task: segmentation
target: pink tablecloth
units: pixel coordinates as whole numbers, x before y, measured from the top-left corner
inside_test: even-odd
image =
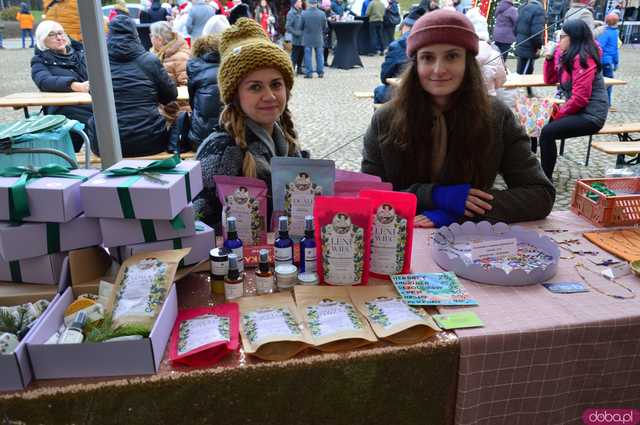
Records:
[[[612,298],[593,291],[576,294],[553,294],[540,285],[521,287],[504,287],[479,284],[463,280],[464,286],[479,303],[478,307],[442,308],[443,311],[473,310],[484,321],[485,327],[455,331],[460,338],[461,348],[456,413],[456,425],[505,424],[514,425],[555,424],[580,424],[583,411],[589,408],[640,408],[640,279],[630,275],[619,280],[634,291],[636,298],[625,300]],[[547,220],[527,223],[526,227],[539,229],[564,228],[576,234],[595,227],[569,212],[555,212]],[[417,232],[413,262],[416,273],[438,270],[427,250],[428,239],[423,232]],[[559,270],[552,282],[582,281],[574,268],[576,260],[598,269],[584,257],[561,260]],[[629,294],[607,281],[587,272],[588,281],[609,293]]]

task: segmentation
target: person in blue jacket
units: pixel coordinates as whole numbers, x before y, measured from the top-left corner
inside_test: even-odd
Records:
[[[619,38],[618,25],[619,20],[618,15],[614,13],[610,13],[605,19],[607,27],[597,39],[602,49],[602,68],[603,76],[605,77],[614,78],[614,71],[617,71],[619,61],[618,48],[618,42]],[[608,98],[610,109],[611,107],[611,100],[612,88],[609,84],[607,88]]]
[[[374,104],[386,103],[390,99],[392,89],[391,85],[387,83],[387,79],[397,77],[401,72],[405,64],[408,60],[406,53],[406,41],[409,34],[414,23],[425,13],[425,9],[421,7],[414,7],[404,18],[401,24],[401,38],[390,43],[381,68],[380,76],[382,84],[378,86],[374,89]]]

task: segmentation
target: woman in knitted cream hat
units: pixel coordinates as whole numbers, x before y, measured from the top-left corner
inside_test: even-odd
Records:
[[[383,107],[377,110],[365,135],[362,165],[362,172],[376,175],[393,184],[395,190],[409,191],[415,194],[418,200],[415,222],[417,226],[428,227],[446,225],[466,219],[511,222],[541,219],[550,213],[555,199],[554,187],[544,174],[536,157],[532,154],[528,137],[507,106],[498,99],[487,96],[481,71],[475,57],[478,52],[478,38],[470,21],[461,13],[448,10],[438,10],[424,15],[416,21],[407,40],[407,54],[409,60],[391,100]],[[507,189],[494,189],[493,184],[498,174],[503,176]]]
[[[221,60],[218,76],[218,84],[224,108],[220,116],[220,127],[202,142],[197,153],[197,159],[201,161],[204,181],[204,190],[195,204],[207,223],[215,225],[220,221],[221,207],[215,192],[214,175],[257,177],[270,184],[271,176],[270,161],[273,156],[300,156],[296,133],[288,104],[294,79],[293,69],[289,55],[269,40],[260,25],[250,19],[242,18],[222,33],[219,48]]]

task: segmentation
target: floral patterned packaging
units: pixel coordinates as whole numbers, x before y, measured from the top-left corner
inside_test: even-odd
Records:
[[[206,307],[181,310],[178,314],[172,333],[169,345],[169,359],[174,364],[199,367],[212,365],[232,352],[239,348],[239,340],[238,336],[239,328],[238,305],[229,303],[212,307]]]
[[[190,248],[176,250],[147,252],[131,256],[122,263],[118,272],[106,310],[111,313],[114,328],[124,324],[133,324],[147,327],[151,329],[173,282],[180,261],[190,252]]]
[[[299,240],[304,234],[305,216],[313,214],[315,200],[318,195],[334,195],[335,173],[335,165],[333,161],[287,157],[273,157],[271,161],[274,220],[281,215],[289,217],[289,234],[295,240]]]
[[[367,189],[360,192],[361,197],[371,199],[372,207],[371,257],[370,256],[369,271],[373,277],[388,279],[390,275],[402,273],[409,273],[411,263],[414,220],[416,213],[417,199],[415,195],[410,193],[374,190]]]
[[[268,189],[265,182],[257,178],[224,176],[220,175],[214,177],[218,197],[222,206],[221,222],[225,236],[227,232],[226,225],[227,217],[235,217],[239,237],[245,246],[259,245],[266,244],[267,240],[267,201]]]
[[[234,300],[238,305],[240,310],[240,328],[243,347],[245,352],[264,360],[278,361],[289,359],[307,348],[310,342],[310,337],[307,330],[303,327],[295,304],[290,292],[268,294],[257,297],[245,297]]]
[[[349,181],[337,181],[335,184],[335,191],[334,189],[335,196],[348,197],[357,197],[361,191],[366,189],[386,191],[392,191],[393,187],[391,183],[362,180],[351,180]]]
[[[422,308],[411,307],[406,303],[393,287],[386,285],[347,288],[352,301],[361,314],[366,317],[377,337],[399,345],[413,344],[425,340],[441,330],[427,312]]]
[[[353,304],[349,296],[348,288],[341,287],[311,286],[295,286],[294,291],[299,314],[303,319],[304,324],[309,330],[314,348],[326,352],[345,351],[367,345],[377,340],[365,318],[361,315]]]
[[[314,210],[316,241],[318,251],[317,260],[317,271],[319,275],[320,281],[332,285],[350,285],[367,284],[369,271],[371,224],[372,217],[371,200],[367,198],[339,197],[320,196],[316,200]]]

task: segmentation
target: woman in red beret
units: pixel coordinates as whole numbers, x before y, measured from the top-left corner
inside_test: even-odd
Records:
[[[416,225],[426,227],[446,225],[466,219],[511,222],[541,219],[550,214],[555,198],[554,187],[544,174],[536,157],[532,154],[528,137],[507,106],[498,99],[489,97],[486,92],[481,71],[475,59],[478,49],[478,38],[470,21],[461,13],[449,10],[438,10],[424,15],[415,23],[407,40],[407,54],[409,61],[391,101],[375,113],[365,136],[362,165],[362,172],[376,175],[393,184],[395,190],[413,192],[418,198]],[[493,188],[498,173],[503,177],[506,188]]]

